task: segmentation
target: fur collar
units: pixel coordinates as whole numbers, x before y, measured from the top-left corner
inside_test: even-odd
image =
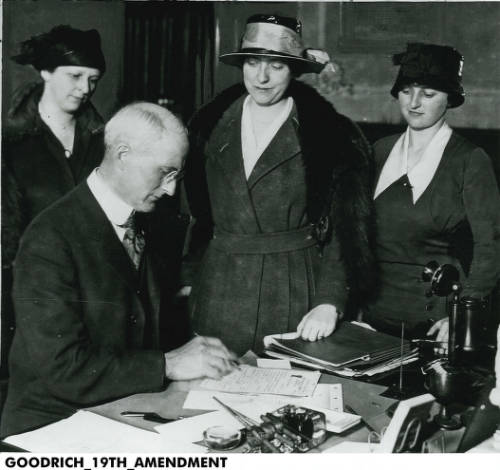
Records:
[[[293,80],[287,92],[295,101],[299,121],[297,130],[306,167],[309,193],[309,215],[311,220],[316,220],[322,215],[318,211],[330,197],[331,183],[348,170],[362,170],[371,165],[371,149],[363,134],[353,122],[340,113],[313,88],[300,82]],[[231,104],[246,93],[244,84],[237,84],[225,90],[210,103],[195,114],[190,123],[191,136],[195,146],[199,148],[207,141],[216,125]]]
[[[42,131],[41,120],[38,114],[38,106],[43,90],[43,83],[35,82],[27,85],[17,90],[14,94],[11,106],[7,114],[6,120],[3,128],[4,136],[7,140],[14,141],[21,140],[29,136],[39,135]],[[84,129],[88,129],[89,133],[95,133],[101,131],[103,126],[103,120],[92,104],[88,101],[79,111],[77,115],[78,120]]]

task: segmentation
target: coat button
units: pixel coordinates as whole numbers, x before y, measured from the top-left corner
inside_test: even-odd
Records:
[[[426,304],[425,306],[425,310],[427,311],[431,311],[433,309],[433,305],[431,304]]]

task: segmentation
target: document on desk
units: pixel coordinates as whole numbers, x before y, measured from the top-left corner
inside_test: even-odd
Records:
[[[225,404],[249,417],[257,422],[261,422],[261,415],[271,412],[285,405],[291,404],[305,407],[319,411],[325,414],[327,431],[339,433],[357,424],[361,420],[360,416],[330,409],[326,405],[324,397],[325,393],[315,394],[310,398],[294,397],[260,394],[256,395],[228,393],[208,391],[198,391],[194,390],[189,392],[183,407],[189,409],[218,410],[220,413],[225,411],[224,407],[212,398],[215,396]],[[321,384],[317,386],[326,390],[327,384]]]
[[[58,453],[104,453],[137,452],[142,453],[163,452],[163,444],[161,436],[156,433],[144,430],[86,411],[79,411],[70,417],[29,432],[11,436],[5,439],[6,443],[16,446],[31,452]]]
[[[227,375],[220,380],[206,379],[200,384],[201,388],[206,389],[232,393],[262,393],[278,395],[299,396],[312,396],[320,377],[320,373],[316,371],[312,371],[272,369],[264,369],[246,365],[241,365],[239,369]]]
[[[318,384],[312,396],[310,397],[294,397],[265,394],[240,394],[199,390],[193,390],[189,391],[183,405],[183,409],[208,410],[223,410],[224,408],[212,398],[215,396],[223,402],[231,406],[250,405],[258,401],[268,402],[275,405],[275,408],[288,404],[307,407],[319,407],[341,412],[343,411],[342,398],[342,389],[341,384]],[[332,403],[332,396],[337,400]]]

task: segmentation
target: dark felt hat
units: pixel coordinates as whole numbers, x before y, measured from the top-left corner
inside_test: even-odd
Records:
[[[307,50],[303,45],[301,35],[302,23],[294,18],[275,15],[258,14],[248,18],[245,31],[241,40],[239,51],[223,54],[219,57],[222,62],[230,65],[241,66],[245,58],[258,56],[280,59],[295,65],[298,70],[303,73],[309,72],[318,73],[324,68],[325,64],[318,61],[311,55],[307,55]]]
[[[55,27],[48,32],[33,37],[21,43],[21,53],[11,58],[16,62],[23,65],[29,64],[34,66],[38,70],[47,70],[52,71],[59,66],[81,66],[95,68],[104,73],[106,67],[104,56],[102,52],[100,36],[97,30],[93,29],[85,31],[73,28],[67,25],[60,25]]]
[[[421,43],[407,43],[407,51],[393,55],[393,63],[400,66],[399,72],[390,94],[397,98],[399,92],[402,88],[411,84],[418,84],[448,93],[450,107],[459,107],[464,101],[465,93],[461,83],[464,58],[457,50],[449,46]]]

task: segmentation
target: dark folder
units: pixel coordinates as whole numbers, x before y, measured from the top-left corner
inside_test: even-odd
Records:
[[[342,322],[332,335],[312,343],[301,339],[283,340],[276,340],[277,345],[273,345],[272,349],[285,353],[297,358],[301,358],[321,365],[337,367],[370,365],[399,357],[401,352],[406,353],[410,351],[410,343],[406,340],[402,343],[400,338],[372,330],[347,322]]]

